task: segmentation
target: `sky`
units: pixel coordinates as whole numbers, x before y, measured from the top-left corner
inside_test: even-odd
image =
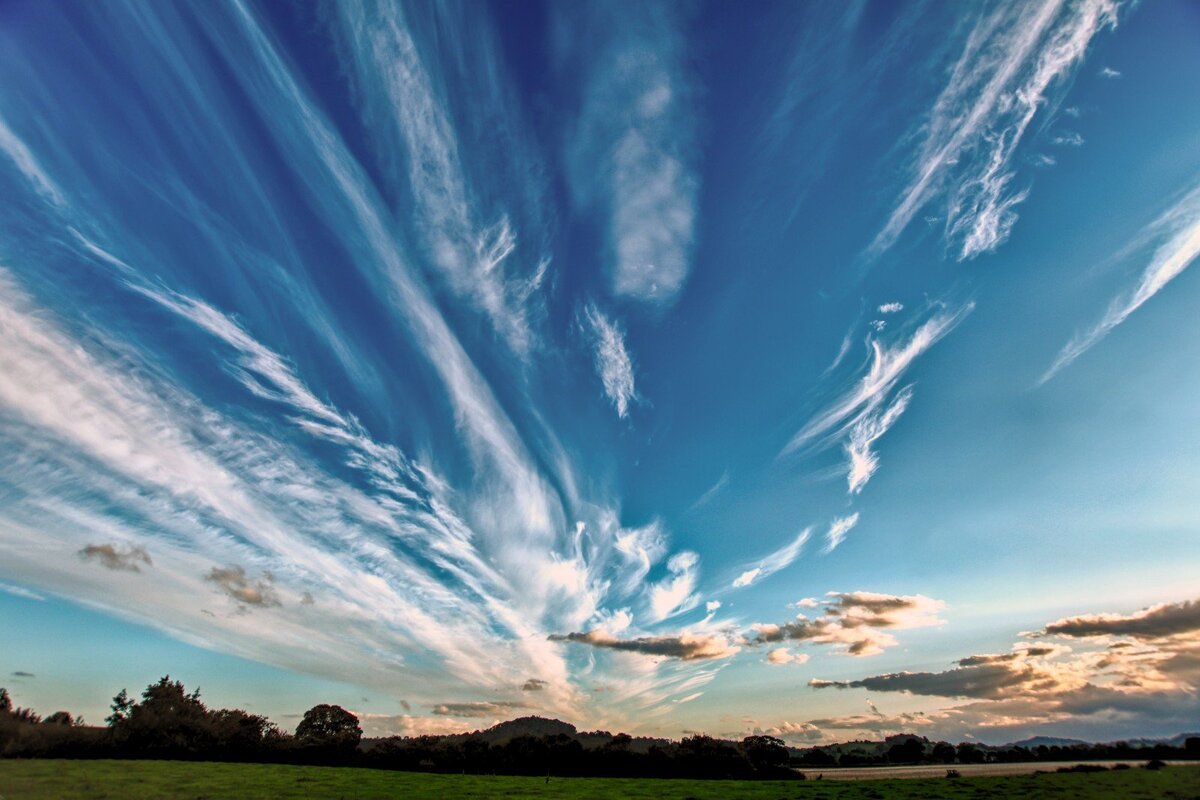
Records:
[[[13,2],[0,5],[0,673],[18,704],[103,719],[110,697],[170,673],[215,705],[245,707],[290,728],[311,704],[335,702],[359,714],[368,735],[459,732],[529,713],[648,736],[773,734],[798,745],[899,733],[999,743],[1038,733],[1101,740],[1177,735],[1200,719],[1200,268],[1200,7],[1191,2],[857,3],[534,3]]]

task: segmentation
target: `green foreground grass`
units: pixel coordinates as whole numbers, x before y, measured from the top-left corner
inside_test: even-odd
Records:
[[[1200,767],[1178,766],[1155,772],[1142,769],[1084,774],[1049,774],[1000,777],[913,779],[844,782],[824,781],[759,782],[583,778],[537,778],[423,774],[362,769],[192,762],[116,761],[0,760],[0,799],[111,800],[291,800],[337,798],[348,800],[440,800],[444,798],[582,798],[600,800],[624,798],[718,800],[774,800],[798,798],[805,800],[911,800],[931,798],[982,800],[1005,798],[1054,798],[1060,800],[1200,800]]]

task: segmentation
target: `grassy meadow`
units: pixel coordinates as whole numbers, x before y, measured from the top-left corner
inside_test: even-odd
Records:
[[[591,800],[634,798],[673,800],[792,800],[912,800],[932,798],[982,800],[1005,798],[1054,798],[1058,800],[1194,800],[1200,797],[1200,766],[1177,766],[1158,771],[1139,769],[1080,774],[1045,774],[998,777],[907,779],[851,781],[763,781],[759,782],[590,778],[544,778],[425,774],[346,768],[166,761],[118,761],[0,760],[0,800],[247,800],[312,800],[328,798],[350,800],[441,800],[445,798],[577,798]]]

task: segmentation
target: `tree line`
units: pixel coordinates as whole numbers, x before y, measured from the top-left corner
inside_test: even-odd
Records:
[[[603,731],[578,733],[568,724],[531,717],[472,734],[364,739],[357,717],[337,705],[321,704],[306,711],[294,732],[284,731],[264,717],[239,709],[208,709],[197,691],[188,692],[182,683],[165,676],[132,699],[124,689],[114,697],[105,726],[92,726],[62,710],[43,718],[30,709],[15,707],[8,692],[0,688],[0,757],[169,759],[347,765],[411,771],[520,775],[803,779],[800,769],[878,764],[953,764],[998,761],[1179,758],[1200,756],[1200,738],[1188,739],[1184,747],[1159,746],[1135,748],[1125,744],[1027,748],[991,748],[970,743],[955,746],[910,735],[893,736],[883,743],[869,742],[796,750],[775,737],[755,734],[734,742],[696,734],[677,741],[639,739]]]

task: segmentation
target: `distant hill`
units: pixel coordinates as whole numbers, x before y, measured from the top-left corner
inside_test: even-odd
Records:
[[[1009,743],[1004,747],[1020,747],[1028,749],[1034,749],[1041,746],[1052,747],[1056,746],[1061,747],[1067,747],[1088,744],[1088,742],[1079,739],[1045,736],[1035,736],[1025,739]]]
[[[528,716],[502,722],[488,729],[469,734],[470,738],[486,741],[490,744],[503,744],[517,737],[526,736],[538,737],[564,735],[574,738],[578,738],[578,731],[574,725],[559,720],[533,716]]]

